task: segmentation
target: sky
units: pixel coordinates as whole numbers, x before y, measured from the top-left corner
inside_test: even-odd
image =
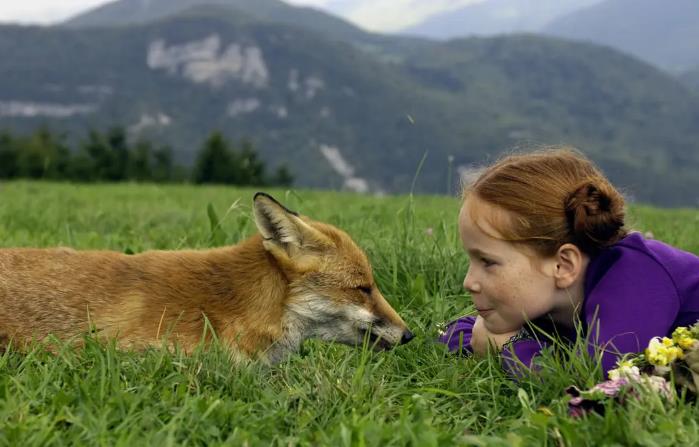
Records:
[[[432,14],[458,8],[467,4],[480,2],[486,0],[287,0],[287,3],[306,6],[312,6],[330,11],[342,16],[367,30],[389,32],[398,30],[417,23],[422,19]],[[0,0],[0,22],[11,22],[49,24],[59,22],[69,17],[93,7],[109,2],[112,0]]]

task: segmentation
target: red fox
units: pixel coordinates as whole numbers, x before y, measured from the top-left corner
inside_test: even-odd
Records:
[[[207,324],[219,340],[238,358],[255,358],[274,363],[298,349],[305,339],[314,338],[354,345],[368,337],[375,347],[387,348],[410,341],[414,335],[376,287],[368,258],[346,233],[330,225],[314,221],[289,210],[267,194],[257,192],[253,201],[254,217],[259,233],[234,246],[206,250],[152,251],[131,255],[108,251],[78,251],[67,248],[43,249],[0,249],[0,344],[11,343],[20,349],[33,339],[39,340],[51,334],[61,339],[80,340],[80,335],[90,331],[106,338],[116,338],[118,346],[139,348],[162,345],[163,337],[189,351],[200,343]]]

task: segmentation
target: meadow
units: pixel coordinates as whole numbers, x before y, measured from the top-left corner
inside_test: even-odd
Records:
[[[23,354],[10,349],[0,355],[0,445],[25,446],[78,445],[277,445],[388,446],[479,445],[508,446],[531,445],[699,445],[699,408],[692,402],[667,403],[649,393],[621,405],[609,405],[603,415],[592,414],[576,420],[568,416],[564,389],[572,384],[587,389],[603,377],[596,358],[575,355],[564,367],[554,352],[543,355],[541,372],[513,381],[502,372],[497,357],[478,359],[449,355],[434,341],[440,323],[474,311],[468,296],[460,287],[469,262],[460,246],[456,226],[458,198],[421,196],[370,197],[336,192],[268,190],[289,208],[343,228],[368,252],[380,290],[417,335],[415,341],[387,352],[309,341],[298,354],[276,366],[233,364],[218,346],[189,355],[156,348],[143,352],[121,351],[88,338],[83,349],[65,346],[53,355],[37,346]],[[79,185],[39,182],[0,183],[0,247],[70,246],[79,249],[108,249],[135,253],[150,249],[206,248],[234,243],[256,232],[251,216],[252,189],[174,185]],[[630,226],[688,251],[699,253],[699,210],[630,206]]]

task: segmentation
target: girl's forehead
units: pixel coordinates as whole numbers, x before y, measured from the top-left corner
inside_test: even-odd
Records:
[[[460,211],[459,220],[459,228],[464,248],[470,251],[476,251],[490,254],[511,256],[520,255],[532,262],[540,256],[528,246],[520,243],[513,242],[508,237],[512,232],[511,228],[516,217],[502,208],[484,201],[474,196],[469,196],[464,202]]]
[[[468,227],[464,229],[472,229],[483,234],[483,236],[503,242],[508,238],[505,235],[509,226],[511,225],[511,217],[507,211],[499,207],[484,201],[473,195],[468,195],[464,201],[459,216],[459,225]]]

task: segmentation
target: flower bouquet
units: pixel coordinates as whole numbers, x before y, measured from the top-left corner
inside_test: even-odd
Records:
[[[605,401],[612,399],[620,403],[631,396],[638,396],[639,389],[651,390],[667,400],[676,398],[678,390],[684,390],[690,398],[695,399],[699,388],[699,322],[690,327],[679,327],[672,333],[672,337],[654,337],[643,353],[627,356],[617,362],[617,367],[608,372],[609,380],[596,385],[588,390],[581,390],[574,386],[569,387],[566,392],[570,397],[569,404],[569,413],[576,417],[591,411],[603,413]]]

